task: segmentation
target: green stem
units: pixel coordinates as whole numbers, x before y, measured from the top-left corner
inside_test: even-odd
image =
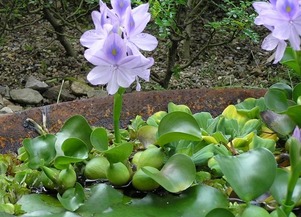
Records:
[[[120,127],[120,119],[122,108],[122,97],[125,90],[124,88],[119,88],[118,92],[115,93],[114,98],[113,116],[114,130],[115,137],[115,141],[116,143],[120,143],[121,142]]]

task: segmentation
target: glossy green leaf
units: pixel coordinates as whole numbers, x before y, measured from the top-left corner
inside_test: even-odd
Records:
[[[88,158],[88,149],[85,143],[79,139],[75,138],[67,138],[63,143],[61,148],[63,152],[63,156],[60,156],[56,157],[55,162],[54,160],[55,167],[59,169],[63,169],[67,168],[70,163],[73,163],[80,162]]]
[[[145,126],[143,126],[138,130],[137,135],[138,140],[142,143],[144,147],[146,147],[150,145],[155,143],[156,139],[156,135],[158,130],[158,128],[153,126],[147,125]]]
[[[118,145],[103,152],[105,156],[111,164],[112,163],[122,162],[125,160],[130,156],[133,150],[133,144],[131,143],[123,143],[119,145]]]
[[[222,172],[225,176],[227,181],[231,186],[239,197],[244,201],[248,202],[256,198],[267,191],[271,186],[275,177],[276,173],[276,162],[273,154],[268,150],[264,148],[259,148],[244,153],[237,156],[217,156],[215,157],[220,167]]]
[[[99,214],[111,207],[112,208],[118,206],[122,206],[124,201],[126,201],[123,194],[119,191],[115,189],[110,185],[104,184],[97,184],[91,188],[90,193],[91,194],[87,200],[78,210],[79,214],[80,213],[86,214],[83,216],[95,216],[95,214]]]
[[[192,113],[190,109],[187,105],[177,105],[172,102],[171,102],[169,103],[168,104],[168,113],[175,112],[175,111],[179,111],[187,113],[192,115]]]
[[[38,217],[36,216],[41,217],[82,217],[78,215],[73,212],[66,211],[59,213],[52,213],[45,211],[36,211],[34,212],[28,213],[24,215],[20,216],[21,217]]]
[[[236,108],[238,113],[243,115],[249,118],[250,119],[258,118],[260,112],[266,110],[266,106],[263,97],[262,97],[258,99],[252,98],[248,98],[244,100],[244,101],[240,103],[235,105]]]
[[[286,112],[283,112],[291,118],[291,120],[293,120],[297,125],[301,126],[301,105],[296,105],[294,106],[290,106]]]
[[[191,158],[196,165],[201,165],[207,163],[207,162],[210,158],[214,156],[214,150],[215,145],[211,144],[209,145],[208,145],[203,148],[192,155]]]
[[[224,117],[220,118],[220,119],[216,128],[216,130],[221,132],[225,135],[229,135],[232,138],[234,138],[239,135],[238,134],[240,129],[239,125],[236,119],[229,119]]]
[[[292,96],[294,101],[297,102],[299,97],[301,96],[301,83],[300,83],[296,85],[293,90]]]
[[[286,136],[290,135],[296,125],[295,123],[288,115],[284,114],[278,114],[272,111],[270,111],[268,110],[261,113],[261,117],[263,120],[267,125],[270,128],[278,134],[278,135],[283,137]]]
[[[90,135],[92,131],[91,127],[87,121],[83,116],[79,115],[75,115],[67,120],[64,124],[61,130],[61,131],[56,134],[57,137],[56,146],[57,153],[60,155],[62,154],[61,147],[64,141],[69,138],[77,138],[81,140],[85,143],[89,150],[91,150],[92,146],[90,140]]]
[[[111,187],[104,184],[96,185],[91,191],[92,193],[86,204],[79,208],[78,213],[85,217],[93,216],[110,217],[131,217],[135,216],[144,217],[156,216],[165,217],[177,216],[186,217],[204,217],[212,210],[216,208],[227,208],[228,204],[228,201],[224,194],[212,187],[204,185],[198,185],[188,189],[179,195],[167,194],[164,196],[160,196],[152,194],[149,194],[143,198],[137,199],[124,198],[121,193]]]
[[[184,112],[176,111],[168,114],[162,119],[158,128],[158,137],[157,144],[162,145],[169,143],[173,141],[185,139],[183,140],[200,141],[201,141],[201,132],[199,126],[197,122],[193,116]]]
[[[84,188],[78,183],[77,182],[74,188],[70,188],[65,191],[62,196],[59,193],[57,196],[58,199],[64,208],[68,210],[73,211],[77,210],[83,203],[85,199],[85,197]]]
[[[28,157],[29,165],[28,163],[29,168],[33,169],[37,169],[41,166],[48,166],[54,159],[56,155],[56,152],[54,144],[55,144],[56,138],[55,136],[50,134],[46,134],[46,135],[39,136],[32,139],[27,138],[23,140],[23,145],[26,150]]]
[[[164,116],[166,116],[167,112],[163,111],[160,111],[155,113],[147,119],[147,124],[151,126],[158,127],[159,125],[159,124]]]
[[[255,133],[260,129],[262,124],[261,120],[255,119],[251,119],[249,120],[245,123],[240,131],[240,136],[245,136],[250,133],[252,132],[256,132]]]
[[[295,71],[298,75],[301,75],[301,65],[300,60],[301,56],[300,51],[296,51],[290,47],[287,47],[281,61],[281,64],[285,65],[289,67]]]
[[[223,208],[217,208],[212,210],[205,216],[208,217],[235,217],[235,215],[227,209]]]
[[[261,207],[253,205],[250,205],[246,207],[241,216],[242,217],[253,217],[257,216],[264,217],[270,217],[269,213],[268,212],[268,211]]]
[[[252,142],[249,145],[249,149],[254,149],[262,147],[262,148],[266,148],[272,152],[276,151],[275,150],[276,144],[275,140],[262,138],[256,135],[253,138]]]
[[[200,128],[205,130],[207,129],[209,125],[211,120],[213,119],[211,114],[208,112],[199,112],[201,113],[197,113],[193,115],[193,116],[196,120],[198,123]]]
[[[42,211],[50,213],[60,213],[66,211],[57,199],[49,195],[43,194],[29,194],[21,197],[17,204],[21,205],[23,210],[27,213]]]
[[[171,157],[168,160],[160,171],[156,170],[152,167],[143,167],[142,170],[149,176],[153,179],[168,191],[174,193],[182,191],[186,189],[191,186],[191,185],[195,179],[196,175],[196,169],[194,164],[190,157],[186,155],[182,154],[176,154]]]
[[[289,105],[288,103],[288,99],[286,94],[284,91],[277,89],[269,89],[266,93],[264,97],[266,105],[270,110],[277,112],[277,113],[282,112],[287,110]]]
[[[270,189],[270,191],[274,199],[281,205],[286,197],[288,188],[288,182],[290,175],[290,173],[286,170],[279,168],[277,168],[277,171],[275,179],[273,184]],[[301,198],[301,179],[299,178],[293,192],[292,199],[295,203],[299,201]]]
[[[283,91],[287,97],[287,98],[291,98],[292,96],[292,90],[291,86],[288,85],[288,84],[281,82],[277,82],[279,83],[276,83],[269,87],[271,88],[268,89],[277,89]]]
[[[15,217],[15,215],[9,214],[8,213],[0,212],[0,216],[3,217]]]
[[[90,137],[91,143],[94,148],[99,151],[104,151],[108,149],[108,145],[109,141],[108,140],[108,136],[105,128],[95,128],[92,132]]]
[[[227,120],[234,120],[240,125],[244,124],[249,118],[243,114],[238,113],[237,109],[234,105],[230,105],[226,107],[222,113],[222,117],[226,119]]]

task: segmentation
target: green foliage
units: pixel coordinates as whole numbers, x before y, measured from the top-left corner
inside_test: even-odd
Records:
[[[175,31],[179,33],[180,29],[177,25],[177,15],[179,15],[179,10],[186,5],[187,0],[171,0],[167,1],[161,0],[150,0],[149,2],[151,6],[150,9],[151,13],[156,24],[159,28],[159,33],[158,33],[161,38],[166,38],[171,35],[173,31]]]
[[[276,145],[277,137],[266,137],[266,128],[259,115],[267,109],[264,99],[248,99],[236,105],[229,105],[220,116],[214,117],[208,112],[193,113],[187,106],[170,103],[166,112],[158,112],[145,121],[140,117],[135,118],[128,129],[132,136],[122,137],[121,143],[115,143],[114,134],[104,128],[91,126],[83,116],[76,115],[66,121],[59,132],[55,134],[47,134],[31,139],[25,139],[18,153],[22,164],[17,164],[8,156],[4,156],[0,162],[0,183],[4,183],[5,189],[1,203],[0,211],[13,214],[24,212],[29,215],[89,216],[94,215],[111,216],[132,215],[136,214],[143,217],[157,211],[158,207],[164,208],[163,216],[177,215],[210,217],[215,215],[236,216],[266,215],[266,210],[248,204],[266,192],[270,191],[275,201],[266,200],[266,203],[277,203],[280,212],[290,213],[292,209],[286,208],[293,200],[292,208],[299,201],[300,181],[299,177],[300,165],[300,143],[294,139],[287,140],[289,149],[292,173],[285,169],[276,169],[277,163],[274,156],[278,151]],[[57,198],[43,195],[30,194],[28,188],[42,188],[57,192]],[[226,200],[232,190],[238,195],[237,197],[246,203],[233,206]],[[128,190],[143,194],[143,199],[134,199],[125,195]],[[82,184],[90,178],[97,182],[106,180],[105,184],[86,186]],[[286,86],[276,85],[277,88],[284,87],[287,96],[292,96],[293,91]],[[122,189],[125,194],[112,188],[111,185]],[[156,194],[163,191],[165,196]]]
[[[222,2],[224,4],[216,3],[215,2],[215,6],[223,10],[226,15],[220,20],[208,22],[210,23],[207,25],[213,28],[218,31],[221,31],[225,33],[230,32],[242,32],[241,38],[247,37],[251,39],[256,42],[260,41],[259,40],[259,36],[252,28],[254,25],[254,20],[256,16],[252,8],[251,9],[253,1],[240,1],[226,0]]]

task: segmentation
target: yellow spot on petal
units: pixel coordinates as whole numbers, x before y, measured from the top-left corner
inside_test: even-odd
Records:
[[[112,55],[116,56],[117,54],[117,50],[116,49],[112,49]]]
[[[286,12],[291,12],[292,8],[289,6],[286,7]]]

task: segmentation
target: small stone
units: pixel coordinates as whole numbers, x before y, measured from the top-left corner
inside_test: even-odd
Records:
[[[59,99],[59,101],[71,101],[76,99],[76,97],[70,93],[70,91],[64,88],[63,88],[60,93],[61,85],[60,85],[49,88],[43,94],[44,97],[52,101],[57,101],[58,97]]]
[[[7,107],[2,107],[4,108],[0,109],[0,115],[13,113],[13,110],[11,108]]]
[[[13,101],[18,103],[23,104],[35,105],[41,103],[43,99],[42,95],[37,91],[29,88],[24,88],[22,89],[14,89],[10,91],[10,95]]]
[[[87,94],[88,98],[99,97],[103,97],[108,96],[108,95],[107,91],[103,90],[90,90],[92,91],[88,91]]]
[[[73,94],[77,96],[80,96],[87,95],[88,92],[93,90],[94,89],[83,82],[79,81],[74,81],[73,83],[72,81],[71,87],[70,87]]]
[[[0,95],[2,95],[4,97],[9,98],[10,96],[9,91],[9,87],[7,86],[1,86],[0,84]]]
[[[34,77],[33,76],[29,76],[26,81],[25,88],[29,88],[39,91],[45,91],[48,87],[48,85],[44,82],[40,81]]]
[[[24,110],[22,106],[16,105],[10,104],[12,105],[7,105],[6,107],[10,109],[14,112],[18,112]]]

